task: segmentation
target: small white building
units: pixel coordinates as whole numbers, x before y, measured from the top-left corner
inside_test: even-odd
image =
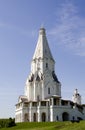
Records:
[[[65,100],[61,98],[61,84],[57,77],[55,73],[55,62],[51,53],[46,36],[45,29],[40,27],[38,41],[36,47],[32,60],[31,65],[31,71],[28,77],[27,78],[25,89],[25,93],[23,96],[19,96],[18,103],[16,104],[15,117],[15,121],[18,122],[27,122],[27,121],[31,122],[38,121],[36,122],[51,121],[49,122],[58,121],[64,121],[71,120],[76,119],[74,120],[81,119],[85,119],[85,106],[81,104],[81,97],[76,88],[73,96],[72,101],[69,100]]]

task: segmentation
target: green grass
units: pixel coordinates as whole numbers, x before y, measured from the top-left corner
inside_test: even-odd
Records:
[[[38,123],[37,122],[27,123],[29,122],[25,123],[17,123],[16,126],[9,128],[3,128],[0,130],[85,130],[85,121],[81,121],[80,123],[72,123],[68,121],[69,122],[44,122],[46,123],[42,122]]]

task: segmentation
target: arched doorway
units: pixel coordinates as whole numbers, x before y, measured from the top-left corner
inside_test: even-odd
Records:
[[[26,122],[29,121],[28,118],[28,113],[25,113],[24,118],[25,123]]]
[[[65,111],[62,115],[63,122],[64,121],[68,121],[69,119],[69,114],[66,112]]]
[[[42,115],[42,121],[45,122],[46,120],[46,113],[43,112]]]
[[[36,122],[36,113],[34,113],[33,117],[33,121]]]

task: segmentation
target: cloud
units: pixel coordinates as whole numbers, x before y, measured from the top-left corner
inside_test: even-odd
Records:
[[[85,56],[85,18],[80,16],[78,11],[78,7],[75,6],[71,3],[67,2],[63,4],[57,9],[56,18],[57,19],[56,22],[55,26],[50,30],[50,34],[53,35],[54,39],[58,42],[55,42],[61,45],[66,47],[65,48],[72,51],[73,53],[74,51],[74,54],[82,56]]]

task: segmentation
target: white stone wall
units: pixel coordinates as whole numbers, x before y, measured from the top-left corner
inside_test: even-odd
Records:
[[[73,109],[67,106],[62,107],[64,106],[60,106],[58,107],[51,107],[51,111],[54,111],[50,113],[52,113],[52,115],[50,115],[54,117],[51,117],[51,120],[52,121],[57,121],[57,115],[58,117],[58,121],[63,121],[63,119],[62,114],[66,112],[66,114],[67,112],[69,116],[69,120],[72,120],[74,115],[74,119],[77,120],[77,117],[81,117],[83,120],[84,118],[83,114],[76,109]]]

